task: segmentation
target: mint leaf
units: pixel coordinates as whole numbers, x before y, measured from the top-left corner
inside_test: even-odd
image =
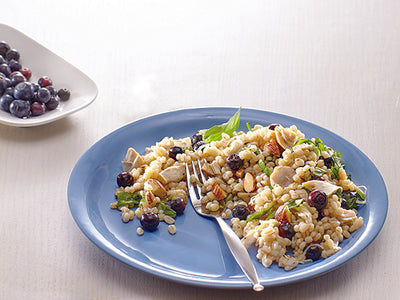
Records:
[[[176,216],[176,211],[161,202],[157,205],[157,207],[159,210],[163,210],[164,214],[173,218],[177,217]]]
[[[203,136],[203,140],[208,143],[212,142],[213,141],[217,141],[222,139],[222,134],[225,133],[229,135],[229,136],[239,127],[240,123],[240,114],[241,108],[239,108],[239,109],[227,122],[220,125],[216,125],[212,127],[205,132]]]
[[[139,194],[135,193],[131,194],[127,192],[122,192],[117,194],[117,201],[118,199],[117,207],[126,206],[130,207],[128,208],[132,208],[137,205],[138,205],[140,201],[142,198]]]

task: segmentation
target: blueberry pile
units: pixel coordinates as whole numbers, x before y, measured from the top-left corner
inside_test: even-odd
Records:
[[[21,66],[20,59],[20,54],[16,49],[12,49],[7,42],[1,41],[0,46],[0,108],[4,111],[8,112],[17,117],[24,118],[41,115],[47,111],[53,110],[57,108],[60,101],[67,101],[70,97],[70,91],[64,88],[57,91],[54,87],[51,78],[44,76],[40,77],[37,83],[29,82],[32,75],[31,69]]]

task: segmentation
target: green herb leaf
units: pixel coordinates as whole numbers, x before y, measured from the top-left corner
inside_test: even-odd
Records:
[[[139,194],[135,193],[131,194],[127,192],[122,192],[117,194],[117,201],[118,199],[117,207],[126,206],[130,208],[132,208],[137,205],[138,205],[140,201],[142,198]]]
[[[304,200],[302,199],[293,199],[295,200],[291,200],[286,204],[288,208],[289,209],[296,208],[303,204]]]
[[[339,167],[331,167],[331,178],[334,179],[339,179]]]
[[[171,208],[167,205],[164,204],[160,202],[161,203],[158,203],[157,207],[159,210],[163,210],[164,214],[173,218],[177,217],[176,216],[176,211]]]
[[[323,176],[326,172],[325,170],[319,167],[315,167],[313,171],[312,170],[312,174],[316,177],[320,177]]]
[[[316,138],[315,141],[315,145],[319,153],[320,154],[316,153],[319,155],[324,151],[328,150],[327,149],[326,146],[325,146],[320,138]],[[315,152],[315,149],[314,150]]]
[[[203,140],[208,143],[212,142],[213,141],[217,141],[222,139],[222,134],[225,133],[229,135],[229,136],[239,127],[240,123],[240,114],[241,108],[239,108],[239,110],[229,119],[227,123],[224,123],[220,125],[216,125],[212,127],[205,132],[203,136]]]
[[[300,139],[294,144],[297,145],[303,144],[305,143],[310,144],[314,144],[311,140],[303,138],[301,139]]]
[[[336,151],[334,151],[334,153],[332,155],[333,160],[334,160],[337,167],[344,167],[343,163],[341,161],[341,153]]]
[[[262,160],[261,158],[258,162],[258,164],[262,171],[268,176],[269,176],[273,173],[271,171],[265,164]]]
[[[365,200],[365,194],[358,190],[356,190],[357,193],[359,197],[363,200]]]
[[[351,209],[356,208],[357,206],[357,197],[352,197],[354,198],[351,198],[347,200],[348,208]]]
[[[274,207],[274,205],[270,207],[265,209],[260,212],[256,213],[247,219],[247,221],[253,221],[251,220],[259,219],[268,214],[271,213],[271,212]]]
[[[228,194],[224,200],[225,200],[225,202],[229,201],[233,201],[234,197],[232,193],[228,193]]]

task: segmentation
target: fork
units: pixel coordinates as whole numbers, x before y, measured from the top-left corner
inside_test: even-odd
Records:
[[[196,212],[201,216],[215,219],[220,227],[226,242],[236,261],[251,283],[254,291],[261,291],[265,288],[260,283],[257,273],[247,250],[238,237],[220,215],[215,215],[202,212],[201,195],[201,189],[198,183],[204,183],[206,179],[201,169],[201,165],[199,160],[197,160],[200,176],[201,174],[201,182],[200,180],[194,162],[192,161],[193,172],[196,178],[197,184],[193,185],[190,180],[190,172],[187,162],[186,167],[187,184],[191,202]],[[197,194],[195,193],[197,188]]]

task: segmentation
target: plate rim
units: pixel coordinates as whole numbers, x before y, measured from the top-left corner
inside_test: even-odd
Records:
[[[72,178],[79,165],[94,148],[114,136],[131,127],[133,128],[137,123],[165,116],[187,112],[206,112],[210,110],[218,110],[224,113],[237,111],[238,107],[226,106],[208,106],[206,107],[190,107],[177,110],[171,110],[142,117],[119,127],[101,138],[85,151],[79,159],[71,172],[68,184],[68,201],[71,213],[76,223],[85,236],[100,249],[119,261],[129,266],[152,275],[161,277],[165,279],[184,284],[207,287],[229,289],[233,289],[252,288],[249,282],[232,282],[228,280],[214,281],[210,276],[205,279],[196,279],[185,277],[186,273],[179,276],[179,271],[171,276],[171,272],[165,271],[150,266],[144,266],[144,263],[136,261],[132,265],[132,259],[125,259],[123,255],[116,253],[114,248],[104,245],[110,242],[96,230],[96,232],[88,231],[87,226],[93,224],[85,224],[80,221],[76,213],[70,198]],[[387,217],[388,211],[388,195],[386,185],[382,175],[373,162],[368,156],[352,143],[333,132],[323,127],[305,120],[288,115],[270,111],[255,108],[241,107],[243,111],[254,113],[269,114],[281,118],[287,118],[298,123],[306,124],[331,135],[346,143],[366,157],[381,181],[384,193],[385,209],[381,217],[379,224],[370,230],[373,230],[373,234],[361,248],[353,246],[348,250],[352,250],[350,256],[346,255],[339,262],[333,261],[323,264],[322,268],[316,268],[312,269],[307,272],[308,276],[301,275],[297,276],[288,276],[285,280],[277,282],[266,282],[261,279],[262,285],[266,287],[279,286],[310,279],[327,273],[341,266],[357,256],[367,248],[375,239],[382,229]],[[364,239],[356,241],[356,243],[364,242]]]

